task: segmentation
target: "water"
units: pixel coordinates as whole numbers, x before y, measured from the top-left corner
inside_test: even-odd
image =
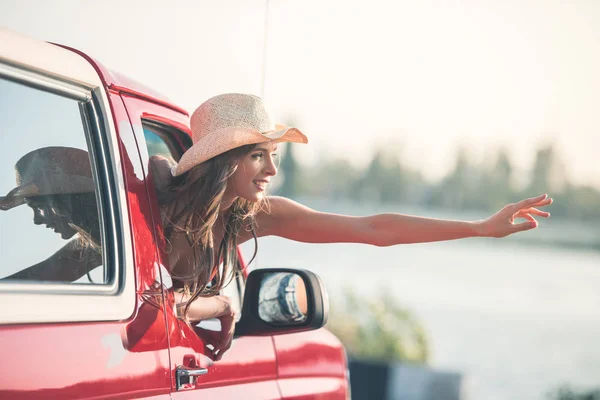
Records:
[[[461,372],[466,376],[468,398],[489,400],[504,399],[545,399],[549,391],[563,384],[569,384],[579,388],[591,388],[600,384],[600,251],[553,246],[522,245],[516,235],[509,239],[474,239],[428,244],[405,245],[383,248],[352,244],[305,244],[274,237],[260,238],[259,255],[253,267],[286,267],[311,269],[322,277],[334,302],[339,298],[341,289],[348,286],[365,296],[371,296],[385,288],[389,288],[399,302],[413,311],[425,326],[432,350],[431,364],[434,368]],[[559,238],[574,235],[557,228],[551,233],[543,231],[552,227],[550,222],[534,232],[523,234],[525,239],[544,237]],[[568,227],[587,240],[596,234],[595,228],[555,222],[553,226]],[[383,207],[359,208],[343,205],[335,211],[357,215],[383,211]],[[252,254],[253,244],[243,244],[244,255]],[[330,209],[331,203],[312,205],[322,210]],[[427,210],[421,210],[420,215],[428,215]]]

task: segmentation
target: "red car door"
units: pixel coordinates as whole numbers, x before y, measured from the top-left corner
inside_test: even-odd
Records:
[[[278,381],[283,399],[337,399],[342,400],[349,397],[349,391],[347,365],[344,349],[338,338],[323,328],[318,330],[282,335],[273,336],[276,349],[278,364]]]

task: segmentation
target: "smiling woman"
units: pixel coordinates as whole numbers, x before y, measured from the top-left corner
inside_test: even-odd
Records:
[[[258,145],[247,155],[242,158],[238,165],[237,169],[231,178],[227,189],[225,193],[226,198],[233,199],[240,197],[256,202],[262,200],[268,185],[272,176],[276,175],[277,171],[277,144],[273,143],[266,143]]]
[[[152,173],[156,183],[169,259],[175,286],[179,291],[177,298],[182,316],[189,321],[198,321],[209,318],[220,318],[222,328],[220,337],[214,344],[215,358],[219,359],[230,346],[234,327],[235,313],[228,298],[219,293],[237,273],[238,260],[237,245],[252,238],[256,241],[257,237],[273,235],[308,243],[361,243],[384,246],[406,243],[430,242],[478,236],[500,237],[537,227],[534,215],[548,217],[549,213],[536,208],[550,204],[552,200],[543,195],[508,205],[487,220],[474,222],[431,219],[393,213],[359,217],[319,212],[282,197],[266,197],[266,190],[271,178],[277,174],[277,142],[307,143],[307,138],[298,129],[274,124],[260,98],[250,95],[233,93],[216,96],[201,104],[191,116],[193,146],[183,154],[178,164],[167,158],[158,155],[151,158]],[[515,223],[515,218],[524,218],[527,222]],[[301,314],[300,310],[287,310],[293,314]]]
[[[220,318],[222,327],[229,327],[220,343],[215,345],[217,359],[229,348],[233,332],[235,313],[228,298],[219,294],[222,288],[234,278],[238,262],[237,245],[257,235],[255,218],[261,209],[266,208],[266,190],[270,180],[277,172],[277,143],[281,141],[306,143],[306,137],[296,129],[273,123],[259,98],[251,95],[230,94],[215,97],[202,104],[192,115],[191,122],[194,144],[181,158],[178,164],[166,157],[156,156],[151,157],[151,167],[157,188],[168,255],[175,286],[181,291],[177,297],[181,306],[181,313],[191,321],[198,321],[209,318]]]

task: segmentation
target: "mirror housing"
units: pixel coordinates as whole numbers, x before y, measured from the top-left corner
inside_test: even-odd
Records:
[[[323,327],[327,321],[329,309],[329,301],[327,292],[322,281],[315,273],[305,270],[277,268],[257,269],[250,272],[247,278],[242,308],[241,318],[236,325],[234,337],[245,336],[265,336],[314,330]],[[288,282],[292,279],[301,279],[306,292],[306,313],[293,319],[285,320],[269,317],[270,310],[266,309],[260,303],[265,301],[266,295],[278,307],[277,299],[272,296],[273,290],[273,281],[276,285]],[[285,289],[285,295],[295,295],[295,293]],[[302,285],[297,285],[296,287],[302,288]]]

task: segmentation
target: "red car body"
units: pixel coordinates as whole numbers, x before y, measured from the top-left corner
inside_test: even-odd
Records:
[[[176,399],[199,398],[245,398],[276,399],[349,398],[349,390],[345,352],[338,339],[325,329],[270,336],[242,336],[235,339],[232,347],[220,361],[213,363],[205,355],[205,344],[195,331],[175,316],[172,289],[168,283],[168,263],[159,241],[161,228],[157,201],[148,168],[149,159],[143,127],[150,120],[179,133],[190,135],[188,112],[128,78],[114,73],[82,52],[69,48],[45,43],[39,46],[52,46],[61,53],[68,52],[84,60],[92,66],[101,82],[109,107],[103,111],[114,124],[118,146],[112,160],[122,173],[128,220],[121,221],[131,239],[130,246],[135,274],[135,305],[129,317],[112,320],[100,317],[96,320],[53,322],[22,319],[16,322],[3,320],[0,330],[0,353],[2,357],[0,376],[0,398],[44,398],[48,399],[87,398],[169,398]],[[177,391],[176,370],[178,366],[207,368],[208,373],[197,378],[195,382]],[[44,68],[6,60],[11,50],[5,50],[0,55],[0,63],[11,64],[11,68]],[[176,134],[170,139],[184,149],[191,142]],[[0,31],[1,40],[20,40],[20,36]],[[20,306],[4,303],[3,308]],[[76,295],[72,306],[77,307]],[[0,80],[4,77],[0,68]]]

